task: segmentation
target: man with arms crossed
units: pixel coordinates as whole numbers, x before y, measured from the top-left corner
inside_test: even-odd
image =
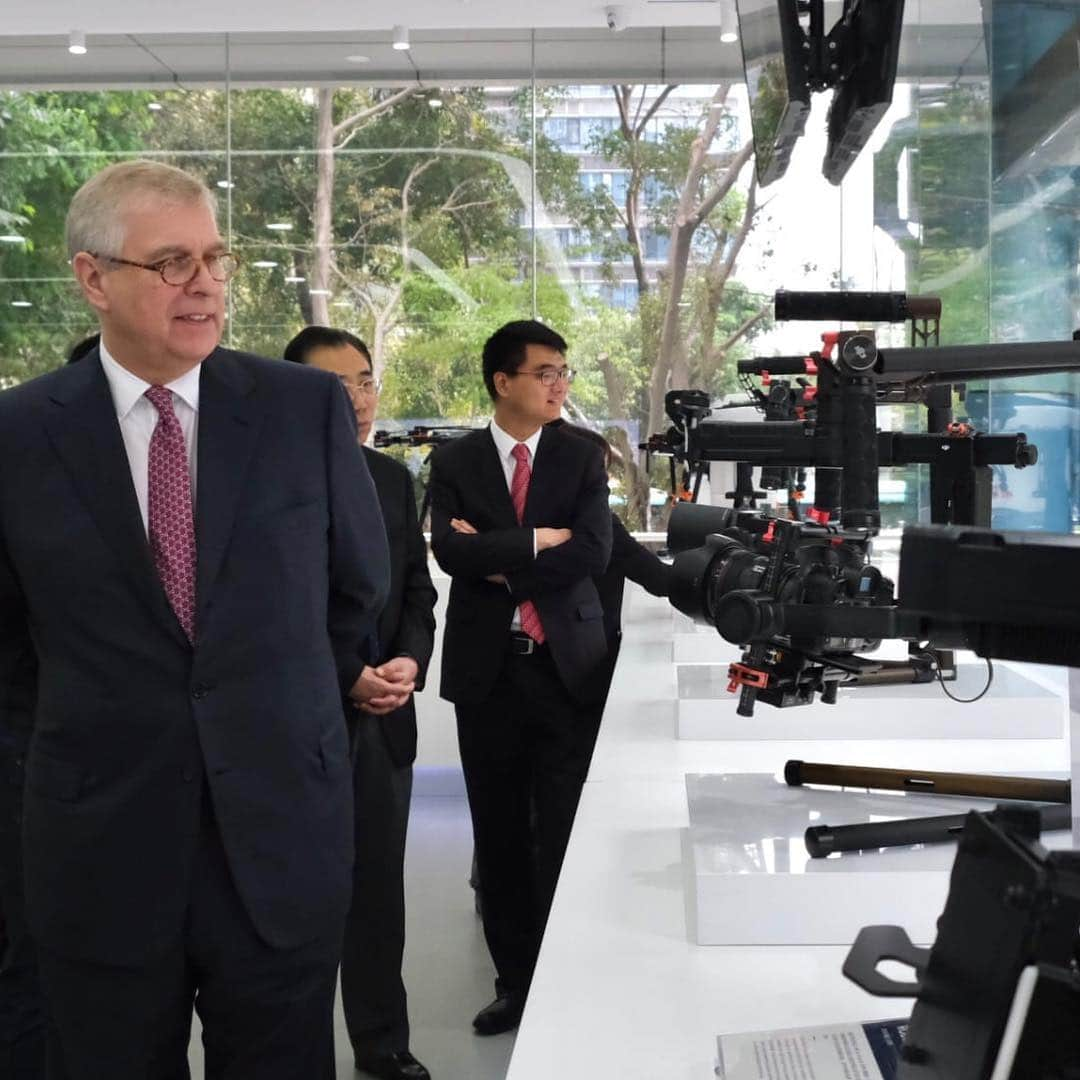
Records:
[[[284,359],[327,370],[342,380],[356,416],[358,434],[382,510],[390,553],[390,592],[378,624],[379,663],[362,671],[347,720],[352,731],[356,854],[352,903],[347,920],[341,971],[343,1009],[358,1070],[385,1080],[428,1080],[429,1072],[410,1052],[406,994],[401,974],[405,932],[404,859],[417,730],[413,691],[422,689],[434,642],[436,593],[428,571],[426,542],[419,527],[412,478],[405,466],[365,446],[374,423],[380,392],[366,344],[348,332],[321,326],[308,326],[285,347]]]
[[[307,1080],[334,1076],[330,1005],[350,894],[353,851],[350,771],[342,702],[359,681],[388,580],[386,543],[379,509],[343,391],[331,376],[218,348],[224,314],[224,282],[237,266],[217,231],[211,195],[202,183],[168,165],[135,161],[108,167],[79,189],[68,212],[67,233],[74,274],[101,323],[101,345],[80,361],[0,395],[0,672],[29,633],[39,674],[25,780],[23,844],[27,909],[50,1015],[48,1080],[172,1080],[186,1077],[192,1003],[202,1018],[207,1077],[223,1080]]]
[[[519,1022],[599,722],[595,706],[605,690],[607,648],[602,609],[593,577],[604,572],[611,548],[612,528],[603,458],[597,446],[544,424],[559,416],[572,375],[566,361],[566,341],[539,321],[507,323],[486,342],[482,374],[495,408],[491,425],[440,447],[433,460],[431,476],[432,548],[452,580],[444,642],[441,694],[455,703],[460,747],[472,818],[485,934],[497,972],[496,997],[473,1021],[477,1034],[490,1035],[513,1029]]]

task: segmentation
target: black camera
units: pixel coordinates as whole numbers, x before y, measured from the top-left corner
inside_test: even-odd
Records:
[[[831,625],[828,619],[793,629],[789,624],[789,612],[835,608],[891,607],[894,603],[894,584],[870,563],[871,541],[865,532],[846,531],[834,526],[772,518],[753,512],[684,503],[675,507],[669,523],[668,546],[675,555],[670,588],[671,603],[682,612],[716,629],[726,641],[746,648],[742,662],[731,666],[731,690],[742,689],[739,712],[750,716],[756,699],[780,707],[811,703],[819,693],[825,702],[834,702],[839,685],[881,666],[855,654],[875,650],[881,639]]]

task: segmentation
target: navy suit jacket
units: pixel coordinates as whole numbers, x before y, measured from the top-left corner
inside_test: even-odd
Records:
[[[555,665],[566,689],[580,703],[596,702],[605,692],[607,645],[601,604],[595,581],[607,567],[612,541],[612,517],[608,504],[607,479],[599,447],[553,427],[544,427],[537,445],[522,526],[518,525],[495,443],[487,427],[440,446],[432,459],[430,486],[432,547],[439,564],[452,578],[443,651],[441,695],[456,703],[479,703],[486,699],[499,672],[508,641],[514,608],[527,599],[535,603]],[[533,527],[571,528],[572,540],[533,555]],[[450,525],[451,518],[465,518],[480,535],[457,534]],[[510,587],[486,581],[487,575],[504,573]]]
[[[289,948],[317,937],[348,908],[353,857],[350,768],[342,698],[367,661],[360,644],[372,637],[388,581],[387,549],[380,512],[345,398],[335,378],[317,370],[218,349],[201,366],[198,428],[196,643],[189,644],[166,599],[153,564],[111,395],[97,353],[0,395],[0,674],[22,665],[27,632],[33,645],[38,681],[25,772],[23,835],[27,908],[31,929],[42,944],[61,953],[120,964],[141,964],[181,933],[206,787],[237,891],[259,935],[274,947]]]

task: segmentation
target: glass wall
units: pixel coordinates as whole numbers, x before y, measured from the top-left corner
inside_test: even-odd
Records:
[[[272,356],[308,321],[342,325],[368,340],[385,387],[380,412],[386,426],[477,421],[488,407],[478,372],[481,343],[494,327],[513,317],[542,317],[567,337],[578,376],[571,398],[574,413],[604,428],[616,445],[615,496],[634,526],[664,503],[665,462],[646,475],[635,448],[649,432],[662,430],[664,390],[692,384],[733,401],[741,393],[733,368],[739,357],[813,350],[827,324],[773,324],[770,299],[776,287],[882,289],[941,296],[941,343],[1067,338],[1077,323],[1077,185],[1075,73],[1052,66],[1078,21],[1073,3],[989,0],[961,27],[946,25],[932,0],[909,0],[894,104],[839,188],[821,178],[826,108],[818,101],[785,178],[760,191],[754,182],[748,109],[737,44],[720,41],[718,25],[588,36],[568,47],[555,32],[519,35],[512,43],[469,34],[467,62],[433,37],[426,75],[404,59],[363,80],[343,69],[369,63],[337,35],[202,40],[195,71],[163,80],[134,39],[117,39],[106,61],[118,72],[74,88],[65,78],[9,75],[0,94],[0,383],[11,384],[56,366],[94,323],[70,282],[62,235],[65,206],[80,182],[110,160],[152,155],[197,172],[219,193],[222,231],[245,265],[231,287],[226,344]],[[970,386],[957,408],[986,430],[1026,430],[1043,452],[1035,470],[1000,469],[996,477],[999,524],[1070,529],[1077,500],[1075,379],[1065,376]],[[926,516],[925,477],[900,469],[882,480],[882,499],[891,526]],[[163,63],[179,64],[192,44],[161,41],[150,51]],[[884,419],[885,426],[924,427],[925,411],[909,406]],[[880,341],[902,342],[905,329],[882,327]]]

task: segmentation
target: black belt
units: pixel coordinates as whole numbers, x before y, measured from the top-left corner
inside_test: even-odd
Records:
[[[510,634],[510,640],[509,653],[512,655],[532,655],[538,652],[544,646],[525,633],[513,631]]]

